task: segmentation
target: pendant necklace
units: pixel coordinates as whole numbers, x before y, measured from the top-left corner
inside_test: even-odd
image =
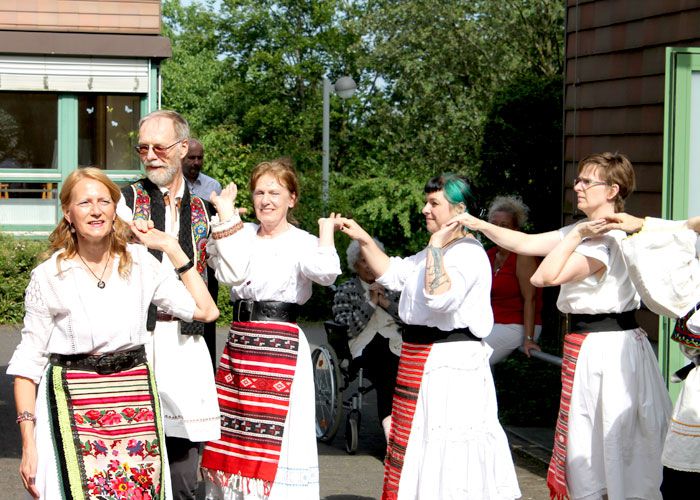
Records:
[[[105,273],[110,260],[110,255],[109,255],[102,272],[99,278],[78,252],[77,253],[80,259],[91,274],[98,280],[97,287],[101,289],[105,288],[105,283],[102,279]]]

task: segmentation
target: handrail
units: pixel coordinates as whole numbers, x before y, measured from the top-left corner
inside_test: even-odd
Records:
[[[562,358],[545,352],[534,350],[530,350],[530,356],[541,360],[558,366],[562,366]],[[524,353],[524,348],[523,350],[522,346],[517,349]]]

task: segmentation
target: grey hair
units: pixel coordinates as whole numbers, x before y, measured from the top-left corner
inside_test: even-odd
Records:
[[[521,198],[516,196],[497,196],[490,204],[487,217],[490,220],[492,216],[495,212],[504,212],[510,214],[513,218],[517,229],[523,228],[527,221],[529,209],[523,202]]]
[[[185,118],[175,111],[169,110],[157,110],[148,114],[142,118],[139,123],[139,130],[145,121],[154,118],[165,118],[172,121],[174,129],[177,139],[181,141],[189,138],[190,134],[189,124]]]
[[[357,271],[355,266],[360,256],[361,251],[359,242],[357,240],[353,240],[348,247],[346,251],[347,264],[350,270],[354,272],[358,272]],[[381,250],[384,251],[384,247],[383,243],[376,238],[373,238],[374,241]]]

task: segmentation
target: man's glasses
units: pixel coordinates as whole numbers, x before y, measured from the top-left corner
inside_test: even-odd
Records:
[[[150,148],[152,148],[155,154],[161,159],[167,155],[168,151],[176,145],[182,142],[185,139],[181,139],[174,143],[169,146],[165,146],[145,144],[140,144],[135,147],[136,152],[141,156],[146,156],[148,153]]]
[[[609,183],[602,181],[594,181],[590,179],[580,177],[576,177],[573,184],[575,188],[575,186],[580,183],[584,191],[588,189],[588,188],[600,185],[606,185]]]

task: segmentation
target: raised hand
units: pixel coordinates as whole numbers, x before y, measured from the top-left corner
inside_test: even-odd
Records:
[[[448,223],[456,222],[468,229],[474,231],[481,231],[484,225],[488,223],[466,212],[465,212],[450,219]]]
[[[608,223],[606,219],[603,218],[590,221],[583,222],[576,225],[576,229],[582,239],[584,238],[597,236],[605,233],[609,231]]]
[[[217,195],[214,191],[210,198],[211,203],[215,206],[220,221],[223,222],[230,220],[234,215],[236,196],[237,198],[237,185],[232,182],[222,189],[221,194]]]
[[[644,223],[644,219],[636,217],[626,213],[621,212],[606,217],[607,226],[606,226],[607,230],[618,229],[630,233],[634,233],[640,231]]]
[[[158,250],[167,252],[168,248],[172,248],[172,245],[179,245],[177,241],[174,237],[154,228],[152,221],[137,220],[130,223],[130,228],[138,241],[150,249]]]
[[[431,246],[439,248],[443,247],[453,240],[462,237],[462,225],[453,219],[442,225],[440,229],[431,235],[429,243]]]
[[[367,241],[371,241],[372,239],[370,235],[353,219],[347,218],[340,218],[341,225],[340,230],[349,237],[354,240]]]

